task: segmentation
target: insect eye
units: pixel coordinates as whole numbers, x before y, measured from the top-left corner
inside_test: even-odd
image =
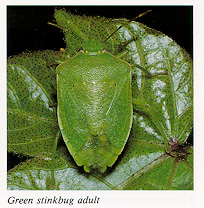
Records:
[[[64,48],[60,48],[60,52],[64,52],[66,50]]]

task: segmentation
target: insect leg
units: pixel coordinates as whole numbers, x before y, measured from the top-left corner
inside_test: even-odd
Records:
[[[146,69],[139,65],[135,64],[133,65],[135,66],[139,69],[144,72],[146,77],[149,78],[150,78],[160,75],[168,75],[168,71],[166,71],[158,73],[153,73],[153,74],[147,71]]]
[[[133,98],[132,100],[133,106],[134,109],[138,110],[138,108],[140,109],[149,115],[158,129],[162,135],[163,138],[167,138],[163,140],[165,144],[167,148],[168,147],[168,143],[171,139],[171,138],[168,134],[163,126],[158,119],[158,117],[156,113],[156,111],[152,106],[145,102],[145,101]]]
[[[126,46],[133,41],[137,40],[136,39],[136,37],[132,37],[131,39],[127,41],[122,43],[123,44],[120,44],[118,49],[119,53],[116,55],[115,56],[120,59],[126,55],[126,54],[130,52],[126,49]],[[159,73],[155,73],[153,74],[149,72],[148,71],[148,70],[141,66],[135,63],[133,64],[132,65],[136,67],[145,73],[145,75],[147,78],[151,78],[159,75],[168,75],[168,71],[163,72]]]

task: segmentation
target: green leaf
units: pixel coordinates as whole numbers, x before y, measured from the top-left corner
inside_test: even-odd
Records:
[[[132,60],[136,64],[140,65],[154,75],[150,78],[146,78],[145,76],[138,76],[136,71],[137,77],[134,81],[134,89],[133,97],[141,99],[151,106],[151,110],[155,112],[158,122],[162,125],[163,129],[168,135],[166,139],[173,138],[177,138],[179,143],[182,144],[186,141],[191,131],[193,123],[192,116],[193,110],[193,68],[191,59],[186,52],[171,39],[163,34],[160,33],[141,24],[137,23],[138,24],[132,24],[133,32],[132,30],[133,35],[137,36],[137,41],[135,41],[135,46],[130,46],[129,50],[136,52],[130,55]],[[139,57],[139,59],[134,59],[134,57]],[[165,73],[169,73],[166,76]]]
[[[54,97],[56,94],[56,87],[55,72],[53,67],[49,67],[57,56],[57,52],[45,51],[46,52],[27,53],[17,56],[9,58],[7,66],[7,82],[8,86],[7,95],[8,101],[7,99],[8,129],[8,151],[29,156],[46,156],[51,155],[53,148],[53,142],[56,134],[59,130],[57,123],[56,112],[56,107],[50,107],[55,102]]]
[[[53,147],[58,128],[55,109],[50,107],[50,103],[54,102],[52,95],[56,94],[55,75],[46,64],[56,60],[62,60],[59,54],[51,55],[45,51],[37,54],[31,54],[14,58],[8,65],[8,131],[9,150],[26,155],[39,156],[18,165],[18,166],[8,172],[8,189],[27,190],[44,190],[48,189],[65,190],[168,190],[193,190],[193,148],[186,143],[193,126],[193,72],[192,61],[186,52],[171,39],[160,32],[156,31],[136,22],[126,23],[126,21],[101,18],[93,18],[74,16],[60,10],[54,13],[59,27],[63,29],[68,52],[71,57],[84,43],[88,38],[96,38],[103,41],[123,23],[123,27],[114,34],[105,45],[111,53],[120,57],[131,64],[133,69],[133,82],[132,87],[134,107],[133,125],[130,136],[124,150],[114,165],[103,174],[96,172],[89,174],[85,173],[82,168],[77,166],[68,152],[63,142],[59,144],[56,158],[53,169],[50,157],[46,157]],[[33,93],[39,88],[46,99],[36,99]],[[128,43],[124,53],[118,54],[117,48],[124,43]],[[34,147],[27,144],[34,140],[37,144],[34,152],[30,149]],[[37,138],[46,138],[46,143],[37,142]],[[154,75],[148,78],[146,71]],[[144,69],[143,71],[139,70],[138,65]],[[34,82],[37,88],[32,88]],[[44,59],[49,56],[49,60]],[[9,130],[13,131],[12,135]]]
[[[109,19],[101,17],[86,17],[72,14],[63,10],[56,10],[54,15],[57,23],[57,27],[61,28],[63,31],[65,37],[65,41],[67,46],[67,50],[70,56],[73,56],[80,48],[84,47],[87,42],[88,41],[93,39],[98,40],[102,43],[103,43],[103,47],[109,51],[113,54],[118,53],[118,46],[121,42],[120,36],[117,33],[113,36],[110,39],[106,40],[108,36],[112,34],[117,28],[118,23],[116,22],[119,22],[119,27],[121,21]]]
[[[163,148],[159,143],[144,143],[138,142],[135,146],[135,141],[128,141],[128,148],[126,148],[125,152],[116,165],[105,174],[94,173],[90,174],[85,173],[82,168],[79,168],[70,157],[65,146],[58,147],[58,155],[55,162],[55,168],[54,172],[55,186],[50,187],[51,181],[51,171],[50,164],[52,161],[38,158],[29,160],[21,164],[12,170],[8,172],[8,189],[15,190],[45,190],[49,189],[62,190],[119,190],[124,189],[131,190],[163,190],[167,189],[176,190],[188,190],[193,188],[192,180],[193,176],[192,165],[192,155],[185,161],[177,161],[172,157],[164,153]]]

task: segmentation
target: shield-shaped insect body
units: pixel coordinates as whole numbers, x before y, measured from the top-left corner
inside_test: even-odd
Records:
[[[85,48],[84,52],[80,52],[72,58],[61,64],[57,68],[58,117],[59,123],[63,138],[69,151],[73,157],[78,166],[84,166],[84,170],[88,172],[92,169],[98,169],[102,172],[113,165],[123,150],[130,133],[132,122],[133,109],[132,104],[131,79],[131,68],[128,63],[118,58],[103,50],[99,42],[95,41],[90,41]]]

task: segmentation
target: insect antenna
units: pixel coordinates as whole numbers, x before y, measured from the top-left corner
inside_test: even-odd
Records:
[[[135,17],[129,20],[126,20],[129,22],[134,21],[139,18],[143,16],[152,11],[153,10],[148,10]],[[104,43],[111,37],[120,29],[126,24],[124,23],[122,24],[110,35],[105,39]]]
[[[60,29],[64,31],[69,31],[67,29],[60,26],[54,23],[50,22],[46,23],[50,25],[51,25]]]

